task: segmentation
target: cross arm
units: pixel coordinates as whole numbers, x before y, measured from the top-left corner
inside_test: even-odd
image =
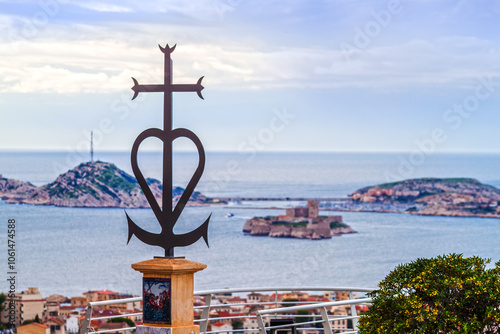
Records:
[[[201,77],[196,84],[176,84],[172,85],[172,91],[175,92],[197,92],[198,96],[202,99],[204,99],[201,93],[201,91],[205,88],[201,85],[201,81],[202,81],[204,77]]]
[[[162,84],[144,85],[139,85],[137,80],[132,77],[134,85],[131,89],[134,91],[134,95],[132,99],[133,101],[137,97],[139,93],[144,92],[197,92],[198,96],[202,99],[204,99],[201,92],[204,88],[201,84],[201,82],[204,77],[201,77],[196,84],[178,84],[166,85]]]

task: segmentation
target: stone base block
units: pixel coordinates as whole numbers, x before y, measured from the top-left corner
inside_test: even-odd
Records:
[[[199,326],[195,325],[188,326],[166,327],[162,327],[165,325],[156,325],[152,324],[147,326],[142,325],[136,326],[136,334],[199,334]]]

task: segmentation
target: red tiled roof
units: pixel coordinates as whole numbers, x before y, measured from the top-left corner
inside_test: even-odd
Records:
[[[120,315],[123,314],[114,310],[108,309],[110,310],[93,310],[92,313],[92,317],[99,317],[116,315]]]
[[[107,323],[104,323],[100,325],[100,328],[103,329],[119,329],[123,328],[128,327],[127,323],[125,322],[111,322]]]
[[[369,307],[368,305],[356,305],[356,309],[358,312],[361,311],[368,311]]]
[[[101,294],[118,294],[118,293],[108,290],[100,290],[98,291],[92,291],[90,292]]]
[[[221,312],[217,312],[218,317],[227,317],[231,316],[231,313],[227,311],[219,311]]]
[[[217,323],[213,324],[212,323],[212,327],[220,327],[227,324],[220,322]]]
[[[45,321],[45,323],[51,321],[53,321],[60,324],[60,325],[64,325],[65,323],[65,322],[57,318],[53,317],[49,318],[49,319]]]
[[[36,326],[44,328],[48,328],[50,327],[39,323],[34,322],[26,325],[20,326],[19,325],[18,330],[20,327],[29,326]]]
[[[60,310],[74,310],[77,308],[74,306],[62,306],[61,305]]]

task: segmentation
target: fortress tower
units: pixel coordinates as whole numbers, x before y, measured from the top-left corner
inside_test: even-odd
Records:
[[[319,215],[319,202],[317,201],[308,201],[307,205],[308,207],[308,217],[311,218],[317,218]]]
[[[308,218],[317,218],[319,215],[319,202],[317,201],[308,201],[307,206],[308,207],[300,207],[290,208],[286,209],[286,213],[287,217],[292,219],[295,218],[301,218],[299,217]]]

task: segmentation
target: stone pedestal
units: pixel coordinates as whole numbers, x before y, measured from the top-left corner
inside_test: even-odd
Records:
[[[165,281],[169,289],[168,293],[170,302],[169,315],[169,321],[165,322],[147,322],[143,313],[144,322],[144,326],[138,326],[137,330],[137,334],[184,334],[199,333],[199,326],[194,325],[193,304],[194,278],[194,273],[205,269],[207,265],[180,258],[156,258],[132,264],[133,269],[142,273],[145,281]],[[142,309],[146,310],[146,298]]]

